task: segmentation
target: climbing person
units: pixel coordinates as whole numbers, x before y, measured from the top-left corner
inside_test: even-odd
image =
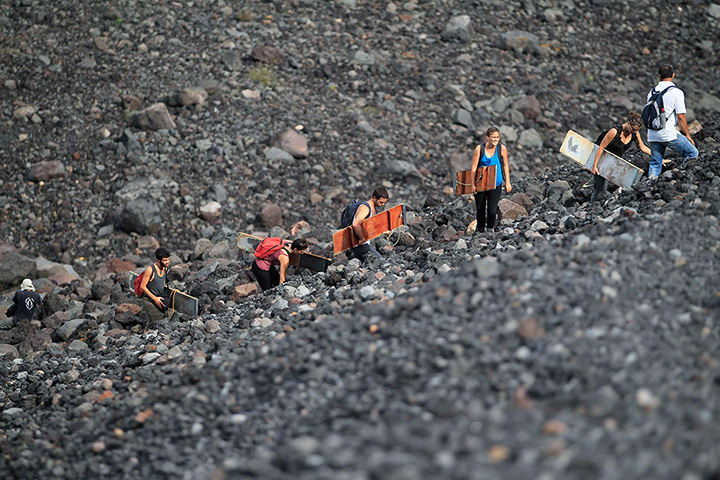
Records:
[[[366,261],[368,254],[375,258],[382,258],[381,254],[365,239],[361,226],[363,221],[381,211],[389,198],[389,192],[383,187],[378,187],[373,190],[370,200],[363,202],[355,202],[347,207],[352,215],[352,223],[347,226],[351,226],[360,243],[359,245],[350,249],[347,254],[348,258],[356,258],[363,262]],[[344,209],[341,218],[345,215],[346,210]],[[351,209],[355,209],[354,214]]]
[[[647,103],[643,110],[643,120],[648,130],[648,145],[651,152],[651,158],[648,170],[648,180],[652,182],[656,181],[661,172],[665,150],[669,147],[683,157],[682,164],[684,165],[686,161],[698,157],[699,153],[691,136],[687,124],[684,92],[673,83],[675,76],[672,65],[664,65],[659,68],[658,73],[659,83],[647,94]],[[678,132],[676,126],[680,127],[682,134]]]
[[[496,223],[498,203],[500,199],[503,180],[505,183],[505,189],[507,193],[511,193],[512,187],[509,176],[509,170],[507,156],[507,147],[500,142],[500,133],[498,128],[490,126],[485,133],[486,142],[479,145],[474,150],[471,169],[471,178],[474,180],[478,167],[496,166],[496,189],[477,192],[477,184],[473,184],[473,189],[476,207],[477,220],[476,233],[484,232],[486,228],[493,229]]]
[[[308,243],[306,239],[302,238],[289,242],[276,237],[266,237],[260,244],[255,252],[255,258],[252,263],[251,269],[261,288],[264,291],[279,285],[285,282],[291,254],[300,254],[308,249]],[[279,265],[279,272],[277,268]]]
[[[644,144],[639,132],[643,125],[641,115],[636,111],[630,111],[627,116],[625,122],[621,125],[615,126],[601,133],[595,142],[599,147],[596,152],[593,164],[591,171],[594,175],[594,189],[590,199],[591,202],[597,199],[600,195],[606,191],[607,185],[607,180],[598,174],[598,162],[604,150],[622,158],[625,152],[634,144],[638,145],[641,151],[651,156],[651,150]]]
[[[5,329],[10,329],[21,324],[23,322],[30,322],[33,318],[38,307],[42,302],[41,296],[37,293],[31,280],[26,278],[22,282],[20,286],[20,290],[16,291],[12,299],[13,304],[8,308],[6,313],[7,319],[0,322],[0,328]]]
[[[144,312],[149,316],[144,328],[148,329],[160,320],[168,309],[169,303],[169,291],[166,285],[166,278],[170,263],[170,251],[163,247],[159,247],[155,252],[156,262],[146,268],[142,275],[140,286],[141,295],[140,302]]]

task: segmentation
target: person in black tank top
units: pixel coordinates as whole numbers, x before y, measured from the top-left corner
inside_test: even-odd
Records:
[[[592,169],[595,178],[594,189],[590,201],[594,201],[598,196],[605,192],[607,185],[607,180],[598,174],[598,162],[604,150],[622,158],[625,152],[635,143],[645,153],[650,155],[651,151],[643,142],[639,132],[643,125],[641,115],[636,111],[630,111],[624,124],[615,126],[600,134],[595,143],[599,146],[596,153]]]
[[[148,316],[145,326],[146,330],[150,328],[163,317],[168,308],[169,303],[168,292],[166,285],[166,276],[169,269],[170,259],[170,253],[166,248],[160,247],[155,251],[155,255],[157,262],[147,267],[143,276],[140,287],[143,293],[140,303],[144,311]]]

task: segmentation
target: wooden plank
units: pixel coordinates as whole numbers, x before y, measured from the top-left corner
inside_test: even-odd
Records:
[[[474,182],[472,179],[472,170],[468,170],[456,172],[454,180],[453,188],[455,196],[458,196],[473,193],[472,187],[473,183],[477,184],[477,191],[484,191],[496,189],[497,176],[497,165],[491,165],[493,166],[481,167],[476,170],[476,176]]]
[[[197,298],[189,295],[176,289],[170,289],[170,299],[171,303],[169,306],[168,314],[170,317],[172,311],[196,317],[198,314],[199,303]],[[134,281],[140,274],[131,271],[129,277],[129,286],[134,296]]]
[[[325,272],[332,262],[329,258],[314,254],[310,252],[305,252],[298,255],[294,254],[290,254],[290,264],[302,268],[306,268],[312,271],[319,272]],[[262,238],[241,232],[238,237],[237,245],[239,249],[250,253],[254,253]]]
[[[605,150],[598,162],[598,172],[602,177],[619,186],[626,187],[630,187],[639,180],[643,173],[643,170],[615,155]],[[581,165],[588,170],[592,170],[593,165],[596,152],[599,147],[592,142],[574,131],[569,130],[560,148],[561,153]]]
[[[361,228],[366,241],[370,240],[395,229],[405,224],[405,206],[400,204],[364,220],[361,224]],[[334,254],[340,253],[361,244],[355,233],[351,226],[333,233],[333,240]]]

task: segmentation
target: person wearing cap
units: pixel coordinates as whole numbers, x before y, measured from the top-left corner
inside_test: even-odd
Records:
[[[30,279],[24,279],[21,284],[19,291],[16,291],[12,299],[13,303],[8,309],[6,313],[8,319],[0,322],[0,328],[6,329],[10,329],[24,321],[32,321],[36,310],[42,300],[40,295],[35,292],[35,287]]]

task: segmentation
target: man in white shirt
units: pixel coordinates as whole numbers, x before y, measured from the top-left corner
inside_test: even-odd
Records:
[[[661,172],[663,155],[667,146],[683,157],[683,164],[688,160],[698,157],[699,153],[691,136],[687,126],[685,101],[683,91],[676,87],[673,81],[675,77],[672,66],[664,65],[658,70],[659,82],[648,94],[647,102],[654,93],[661,92],[669,87],[673,87],[666,91],[663,97],[664,108],[667,119],[665,126],[662,130],[648,130],[648,145],[651,151],[651,157],[648,175],[649,180],[657,179]],[[676,125],[680,127],[684,135],[678,133]]]

